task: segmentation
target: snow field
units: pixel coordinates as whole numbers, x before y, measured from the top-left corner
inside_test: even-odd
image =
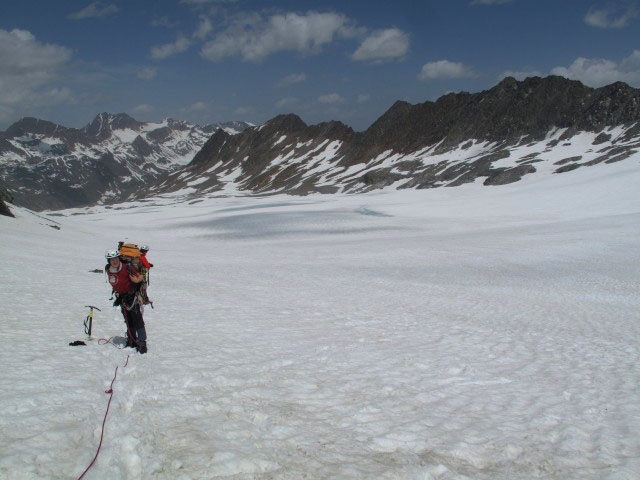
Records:
[[[640,441],[638,283],[640,208],[638,166],[620,163],[499,187],[464,186],[453,189],[346,196],[217,198],[190,205],[166,202],[121,210],[97,208],[48,217],[60,223],[61,231],[48,227],[52,222],[18,210],[19,220],[0,218],[0,244],[4,253],[0,311],[3,327],[0,382],[0,478],[72,478],[80,474],[94,456],[113,372],[131,352],[107,346],[67,347],[68,342],[82,338],[83,305],[97,304],[95,336],[123,335],[120,315],[109,306],[105,277],[88,271],[103,266],[102,253],[123,238],[150,245],[152,309],[145,311],[150,351],[146,356],[131,354],[127,368],[119,368],[101,454],[86,478],[375,479],[632,479],[640,476]]]

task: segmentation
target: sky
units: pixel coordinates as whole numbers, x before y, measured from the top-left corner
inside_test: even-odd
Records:
[[[3,0],[0,4],[0,130],[28,115],[79,129],[101,112],[126,113],[141,121],[159,121],[168,117],[202,124],[239,120],[260,124],[281,113],[296,113],[309,125],[337,119],[359,131],[365,130],[398,99],[414,104],[435,100],[445,93],[462,91],[475,92],[489,89],[507,75],[521,80],[529,76],[563,75],[596,88],[619,80],[640,88],[640,0],[394,0],[311,1],[307,0],[144,0],[68,1]]]

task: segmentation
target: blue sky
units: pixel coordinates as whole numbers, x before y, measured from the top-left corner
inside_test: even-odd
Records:
[[[363,131],[398,99],[418,104],[451,91],[477,92],[493,87],[502,77],[559,74],[596,87],[620,80],[640,88],[640,4],[638,0],[430,0],[274,1],[244,0],[64,1],[4,0],[0,6],[0,130],[24,116],[34,116],[75,128],[87,124],[98,112],[125,112],[142,121],[157,121],[169,117],[203,123],[243,119],[257,125],[281,113],[297,113],[308,125],[336,119]]]

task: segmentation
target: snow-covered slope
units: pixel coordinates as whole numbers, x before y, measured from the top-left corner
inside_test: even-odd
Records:
[[[10,479],[77,478],[95,455],[115,367],[119,367],[100,456],[85,478],[134,479],[138,478],[319,479],[634,479],[640,476],[640,355],[639,292],[640,174],[637,157],[577,170],[567,175],[526,176],[521,182],[489,188],[474,183],[451,189],[380,191],[359,195],[202,198],[196,203],[176,203],[175,198],[57,212],[41,216],[16,207],[17,218],[0,217],[0,248],[5,252],[0,283],[0,365],[0,477]],[[123,369],[129,351],[91,342],[85,348],[66,345],[81,338],[86,304],[99,305],[93,332],[105,338],[124,333],[122,321],[108,300],[109,289],[102,275],[90,271],[104,265],[102,253],[121,238],[150,244],[153,267],[149,292],[156,309],[145,311],[150,349],[146,356],[133,354]]]

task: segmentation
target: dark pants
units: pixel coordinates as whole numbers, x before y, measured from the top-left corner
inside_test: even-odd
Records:
[[[125,306],[123,301],[121,309],[127,329],[127,343],[135,346],[139,348],[146,347],[146,331],[142,313],[139,305],[137,300],[129,311]]]

